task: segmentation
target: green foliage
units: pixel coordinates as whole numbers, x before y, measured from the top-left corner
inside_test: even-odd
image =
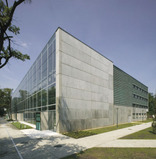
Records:
[[[5,114],[4,108],[0,107],[0,116],[4,116]]]
[[[154,95],[151,93],[149,93],[149,115],[151,115],[156,114],[156,95]]]
[[[9,122],[10,121],[15,121],[12,119],[8,119],[7,121]]]
[[[8,114],[10,119],[11,109],[11,99],[12,89],[8,88],[3,88],[5,89],[0,89],[0,111],[2,114],[2,112],[5,108],[7,112]],[[2,115],[4,115],[6,112],[4,111]]]
[[[9,31],[14,33],[16,35],[20,33],[19,30],[20,32],[20,28],[15,26],[16,25],[13,25],[8,28]]]
[[[33,128],[27,125],[23,124],[22,124],[19,122],[13,122],[12,125],[14,125],[16,128],[21,129],[30,129]]]
[[[155,133],[156,135],[156,118],[154,118],[153,121],[152,126],[154,135]]]
[[[6,65],[10,58],[15,58],[24,61],[28,59],[30,59],[29,55],[25,54],[23,54],[19,51],[11,47],[12,43],[13,36],[9,36],[8,34],[10,33],[12,35],[16,35],[20,34],[20,28],[12,24],[12,21],[14,13],[16,9],[21,3],[26,2],[30,2],[30,0],[24,1],[26,0],[23,0],[13,1],[13,5],[9,7],[8,1],[6,0],[5,1],[1,0],[0,1],[0,68],[4,67]]]

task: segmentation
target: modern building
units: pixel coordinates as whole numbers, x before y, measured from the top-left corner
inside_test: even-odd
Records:
[[[148,108],[148,88],[143,84],[112,64],[113,62],[82,42],[71,35],[59,27],[48,42],[15,91],[12,97],[12,107],[13,117],[18,120],[22,120],[30,122],[36,123],[37,129],[44,130],[50,129],[61,133],[69,131],[97,128],[120,123],[124,123],[146,119],[146,112]]]

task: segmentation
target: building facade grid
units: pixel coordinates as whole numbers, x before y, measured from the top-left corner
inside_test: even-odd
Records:
[[[50,111],[54,111],[54,115],[55,114],[56,104],[56,92],[55,88],[56,86],[56,51],[55,34],[54,34],[49,41],[40,54],[19,85],[13,94],[12,99],[12,113],[24,113],[23,115],[24,119],[23,120],[35,123],[35,116],[36,112],[40,112],[48,110]]]

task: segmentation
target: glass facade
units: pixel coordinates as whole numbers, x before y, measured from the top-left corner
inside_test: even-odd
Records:
[[[26,121],[34,123],[35,121],[35,116],[36,112],[48,111],[52,111],[55,112],[56,102],[55,88],[56,82],[56,78],[55,80],[56,74],[56,49],[55,38],[55,34],[54,34],[44,48],[38,57],[25,76],[22,81],[14,92],[12,98],[12,112],[15,113],[23,113],[24,119]]]

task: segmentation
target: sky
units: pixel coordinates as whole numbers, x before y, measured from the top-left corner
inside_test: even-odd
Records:
[[[80,40],[96,50],[112,61],[115,65],[147,86],[148,86],[149,92],[156,93],[156,0],[32,0],[31,4],[26,3],[19,6],[15,12],[13,23],[14,24],[20,27],[20,34],[13,39],[14,41],[13,47],[25,54],[29,54],[31,59],[24,62],[15,59],[11,59],[7,65],[0,70],[0,88],[12,88],[15,90],[35,60],[58,27],[62,28]],[[13,0],[9,0],[10,3]]]

